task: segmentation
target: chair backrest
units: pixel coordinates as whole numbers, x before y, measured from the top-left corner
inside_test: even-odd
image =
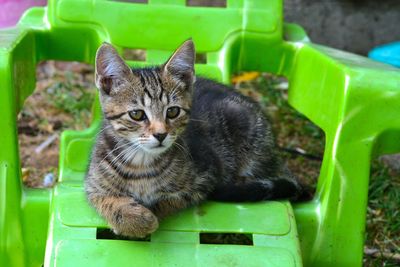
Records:
[[[123,49],[146,49],[146,62],[151,64],[163,62],[177,46],[189,38],[193,38],[198,53],[202,54],[203,62],[198,67],[200,72],[227,83],[231,74],[236,71],[254,69],[266,71],[276,71],[279,66],[279,51],[283,35],[282,4],[281,0],[260,1],[256,0],[227,0],[226,7],[200,7],[188,6],[188,1],[180,0],[151,0],[147,3],[142,3],[102,0],[50,0],[48,5],[47,18],[50,29],[49,35],[45,33],[38,37],[47,47],[39,52],[39,60],[45,59],[78,60],[93,63],[95,52],[100,43],[104,41],[111,42],[121,53]],[[262,53],[259,51],[259,46],[267,46],[272,48]],[[143,64],[143,62],[130,62],[134,64]],[[31,25],[33,21],[27,20],[27,24]]]
[[[151,0],[147,3],[139,3],[103,0],[77,0],[73,1],[54,0],[49,2],[49,8],[52,13],[54,21],[49,21],[54,25],[62,25],[63,21],[67,23],[88,23],[96,25],[102,29],[112,43],[120,47],[174,50],[178,44],[190,36],[194,39],[199,51],[208,52],[219,50],[228,36],[242,32],[254,32],[274,34],[282,32],[282,4],[280,0],[259,1],[255,0],[228,0],[225,7],[199,7],[187,6],[188,1],[180,0]]]

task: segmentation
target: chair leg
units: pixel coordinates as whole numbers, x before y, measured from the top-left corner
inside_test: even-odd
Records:
[[[296,217],[298,224],[299,234],[302,238],[301,242],[303,250],[309,253],[303,257],[305,266],[361,266],[362,262],[366,209],[367,203],[369,170],[370,166],[370,156],[373,145],[372,141],[363,141],[347,143],[340,129],[338,129],[336,138],[327,139],[327,149],[322,167],[315,200],[309,203],[295,205]]]

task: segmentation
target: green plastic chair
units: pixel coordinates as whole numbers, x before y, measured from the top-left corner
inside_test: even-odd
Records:
[[[400,152],[400,74],[398,70],[359,56],[310,43],[305,33],[299,25],[283,23],[281,0],[227,0],[227,8],[189,7],[184,0],[150,0],[148,4],[144,4],[98,0],[49,0],[48,7],[31,9],[24,14],[17,27],[0,31],[0,116],[1,120],[0,143],[0,266],[155,266],[361,266],[362,260],[370,160],[377,155]],[[137,66],[163,62],[179,44],[192,36],[199,53],[206,55],[206,63],[196,65],[197,74],[228,83],[232,74],[239,71],[255,71],[270,72],[287,77],[289,81],[289,101],[292,106],[322,128],[326,136],[325,150],[316,193],[313,201],[292,205],[286,201],[273,201],[249,204],[222,203],[208,202],[201,206],[186,210],[162,222],[159,230],[152,235],[150,241],[108,240],[99,233],[108,226],[86,202],[83,187],[83,180],[90,149],[99,126],[100,112],[96,101],[92,127],[82,131],[65,131],[62,136],[60,154],[59,183],[52,189],[29,189],[22,186],[16,118],[25,100],[35,88],[35,67],[39,61],[51,59],[94,63],[95,50],[105,40],[120,49],[146,49],[146,62],[127,62]],[[201,244],[200,233],[244,233],[252,238],[253,245],[213,244]]]

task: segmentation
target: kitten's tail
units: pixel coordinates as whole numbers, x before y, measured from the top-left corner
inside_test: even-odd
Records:
[[[220,201],[233,202],[250,202],[266,200],[281,199],[288,199],[292,201],[299,201],[311,199],[311,195],[308,190],[295,179],[277,178],[276,179],[264,180],[252,180],[244,183],[234,184],[218,185],[209,197],[209,199]]]

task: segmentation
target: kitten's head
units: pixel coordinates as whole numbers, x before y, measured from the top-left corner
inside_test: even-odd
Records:
[[[193,42],[187,39],[163,65],[156,67],[141,69],[131,70],[110,44],[105,43],[98,49],[96,57],[96,70],[95,75],[96,85],[100,91],[100,99],[104,117],[109,123],[117,135],[128,140],[143,151],[154,154],[159,154],[167,150],[174,142],[177,137],[184,129],[189,120],[189,114],[191,106],[191,100],[193,85],[195,79],[194,72],[195,51]]]

